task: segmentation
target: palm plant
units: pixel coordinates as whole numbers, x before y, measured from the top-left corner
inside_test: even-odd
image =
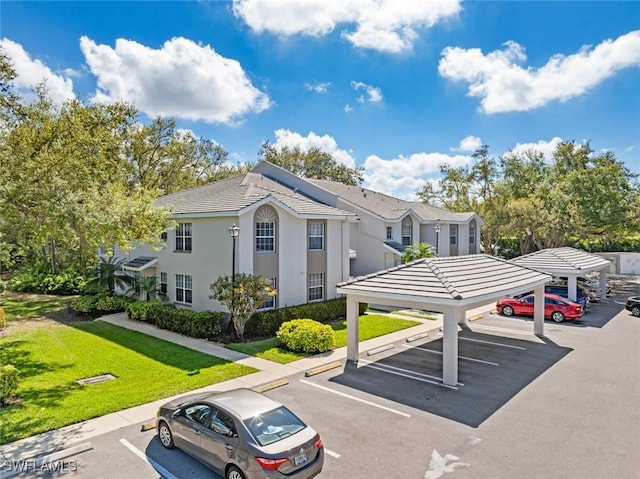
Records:
[[[402,257],[402,262],[407,263],[418,259],[435,257],[436,255],[435,250],[432,244],[424,242],[414,242],[412,245],[407,247]]]
[[[116,288],[126,291],[134,284],[134,278],[126,274],[117,274],[122,270],[122,266],[127,260],[115,257],[108,257],[102,256],[98,265],[96,276],[89,280],[88,286],[100,289],[105,291],[114,296]]]
[[[146,301],[152,299],[154,299],[156,291],[156,286],[157,282],[155,276],[148,276],[140,278],[139,284],[140,292],[143,293],[143,300]]]

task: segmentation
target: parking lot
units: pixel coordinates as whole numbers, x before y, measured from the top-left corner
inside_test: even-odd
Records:
[[[320,478],[479,478],[547,477],[562,478],[635,478],[640,464],[636,456],[640,446],[640,320],[624,311],[622,303],[624,294],[594,305],[582,321],[558,324],[546,321],[544,338],[533,335],[532,319],[491,315],[469,323],[459,334],[459,385],[454,388],[441,385],[442,337],[438,330],[412,341],[399,341],[375,355],[361,354],[357,365],[342,362],[340,367],[312,376],[299,374],[288,377],[288,384],[271,390],[265,394],[286,404],[321,433],[326,449],[325,467]],[[203,478],[216,476],[180,450],[163,450],[153,430],[142,432],[139,425],[117,430],[91,440],[92,449],[72,458],[74,467],[73,477]],[[63,474],[44,472],[35,476],[56,477]]]

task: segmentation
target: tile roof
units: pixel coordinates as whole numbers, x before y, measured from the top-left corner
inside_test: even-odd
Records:
[[[305,180],[338,196],[351,203],[360,207],[385,219],[396,220],[405,215],[408,211],[412,210],[424,220],[429,221],[441,220],[448,222],[466,222],[473,216],[474,212],[465,212],[459,213],[432,206],[419,202],[410,202],[357,186],[352,186],[328,180],[306,179]]]
[[[368,295],[373,298],[382,298],[386,295],[413,301],[433,302],[443,304],[456,305],[463,301],[470,303],[481,300],[492,300],[507,295],[532,289],[551,280],[551,276],[529,268],[520,266],[505,260],[488,255],[481,254],[465,256],[427,258],[337,284],[339,293]]]
[[[160,197],[156,202],[157,206],[172,206],[174,214],[187,214],[222,212],[235,213],[268,197],[272,197],[296,213],[304,215],[335,216],[354,216],[353,213],[345,211],[323,204],[289,188],[258,173],[247,173],[211,183],[195,188]]]
[[[552,273],[561,272],[582,273],[604,268],[610,265],[610,261],[599,256],[584,251],[569,247],[560,247],[540,250],[511,260],[514,263],[541,271]]]

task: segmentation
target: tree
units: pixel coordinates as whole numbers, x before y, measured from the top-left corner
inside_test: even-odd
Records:
[[[48,259],[54,274],[60,264],[74,265],[83,270],[94,258],[98,247],[117,245],[127,249],[134,242],[157,243],[160,232],[166,229],[169,219],[169,210],[154,207],[157,191],[131,184],[125,158],[125,141],[137,114],[135,108],[122,102],[86,105],[75,99],[58,106],[53,103],[44,87],[38,87],[34,102],[22,106],[22,114],[8,127],[0,130],[0,210],[2,214],[2,227],[34,258]]]
[[[96,275],[88,281],[87,286],[91,288],[95,288],[103,290],[107,292],[111,295],[115,295],[116,288],[126,291],[128,291],[134,282],[134,278],[126,274],[117,274],[122,270],[122,266],[127,260],[111,256],[111,257],[102,256],[99,261]]]
[[[221,275],[210,287],[211,292],[210,299],[214,299],[225,305],[228,308],[237,336],[243,340],[245,327],[252,314],[262,305],[266,296],[276,296],[277,290],[273,288],[268,280],[261,277],[243,273],[240,273],[235,275],[235,281],[228,275]]]
[[[157,280],[155,276],[147,276],[141,278],[139,282],[139,287],[142,294],[143,292],[143,301],[147,301],[155,298],[156,289],[157,285]]]
[[[157,117],[148,125],[135,124],[131,126],[127,146],[127,155],[130,171],[130,180],[133,185],[151,190],[157,190],[159,194],[168,194],[198,186],[213,181],[236,175],[248,170],[248,165],[231,165],[228,160],[228,154],[221,146],[210,140],[196,137],[190,132],[177,129],[175,120],[170,118]]]
[[[298,146],[292,148],[285,146],[278,148],[266,142],[262,142],[259,154],[259,159],[268,161],[303,178],[330,180],[354,186],[360,185],[363,181],[364,168],[360,167],[351,168],[335,160],[330,153],[325,152],[314,146],[305,152]]]
[[[432,244],[424,242],[415,242],[410,246],[408,246],[402,256],[402,262],[406,263],[420,259],[424,258],[428,258],[435,257],[436,253],[434,248]]]

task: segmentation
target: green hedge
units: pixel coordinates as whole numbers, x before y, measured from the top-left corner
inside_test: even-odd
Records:
[[[339,298],[322,302],[317,302],[293,306],[284,307],[279,309],[255,313],[248,322],[245,330],[247,335],[262,337],[273,337],[284,322],[300,318],[307,318],[312,319],[321,323],[328,323],[346,317],[346,298]],[[367,303],[360,303],[359,314],[362,315],[368,308]]]
[[[311,353],[324,352],[332,349],[335,345],[335,333],[330,325],[323,324],[314,320],[305,318],[288,321],[282,324],[276,334],[277,339],[288,349],[297,352]]]
[[[131,298],[123,296],[112,296],[105,293],[94,295],[82,296],[73,301],[71,308],[76,312],[89,315],[100,314],[107,314],[126,311],[133,300]]]
[[[164,303],[158,300],[152,300],[148,301],[135,301],[128,305],[127,310],[128,315],[129,319],[136,321],[140,321],[145,322],[148,320],[148,313],[150,309],[156,306],[160,306]]]
[[[215,338],[221,333],[223,325],[225,321],[225,314],[220,312],[205,311],[203,312],[196,312],[184,309],[179,309],[171,304],[162,303],[158,301],[151,301],[148,303],[153,303],[150,307],[142,306],[133,306],[134,315],[139,314],[142,310],[146,309],[145,316],[148,323],[156,325],[157,327],[192,337],[198,338],[211,339]],[[129,316],[133,319],[131,312]]]
[[[54,275],[47,271],[41,266],[32,266],[24,268],[13,275],[8,283],[8,288],[17,292],[28,292],[44,294],[63,295],[74,295],[82,292],[86,283],[86,278],[72,270],[66,270]]]
[[[0,404],[3,404],[9,401],[14,395],[18,388],[18,378],[19,372],[13,365],[9,364],[0,366]]]

